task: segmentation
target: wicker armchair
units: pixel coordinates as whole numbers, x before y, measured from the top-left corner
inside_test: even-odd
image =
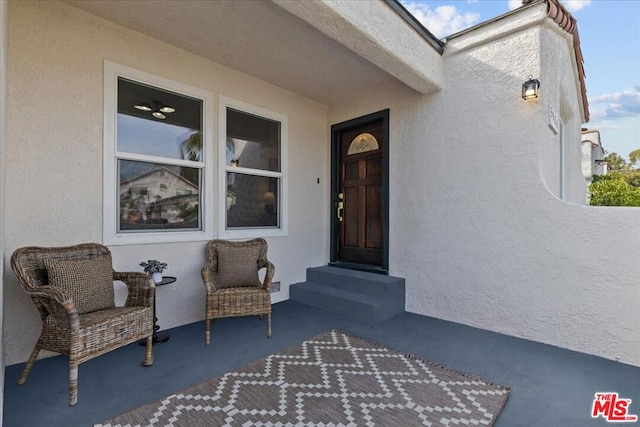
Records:
[[[206,255],[207,261],[201,271],[202,277],[206,291],[205,322],[205,344],[210,345],[210,332],[211,322],[219,318],[255,315],[262,316],[267,315],[267,337],[271,339],[271,307],[270,288],[275,269],[274,265],[267,260],[267,243],[262,237],[248,241],[236,242],[221,240],[211,240],[206,247]],[[263,268],[267,268],[264,280],[261,284],[258,277],[258,271]]]
[[[49,248],[39,247],[26,247],[15,250],[11,258],[11,266],[21,285],[31,297],[40,314],[42,322],[42,331],[18,381],[18,385],[24,384],[40,350],[49,350],[69,356],[70,376],[69,389],[70,405],[77,404],[78,368],[79,364],[118,348],[142,339],[146,339],[146,352],[143,364],[150,367],[153,363],[152,345],[153,325],[153,304],[156,284],[143,272],[131,273],[114,272],[111,266],[111,255],[109,249],[99,244],[88,243],[74,246]],[[113,296],[113,281],[122,281],[128,286],[128,296],[124,307],[115,307]]]

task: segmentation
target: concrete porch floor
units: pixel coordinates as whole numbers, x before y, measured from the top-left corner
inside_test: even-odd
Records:
[[[218,320],[212,327],[212,345],[204,346],[204,321],[169,330],[171,337],[168,342],[154,347],[155,365],[149,368],[141,367],[145,348],[133,344],[80,365],[79,374],[79,400],[75,407],[68,406],[68,366],[66,357],[59,356],[36,362],[26,384],[19,387],[15,385],[23,364],[6,367],[5,374],[4,425],[8,427],[71,426],[88,426],[210,378],[334,328],[374,341],[399,352],[406,353],[511,387],[512,392],[495,425],[499,427],[531,426],[552,427],[581,427],[610,425],[603,418],[593,419],[590,415],[595,392],[618,392],[621,398],[632,399],[629,414],[640,414],[640,368],[631,366],[530,341],[510,337],[432,318],[404,313],[373,326],[291,301],[287,301],[273,306],[273,339],[266,339],[266,324],[256,317]]]

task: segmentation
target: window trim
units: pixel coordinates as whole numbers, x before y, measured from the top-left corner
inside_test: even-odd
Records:
[[[214,135],[214,93],[105,60],[103,90],[104,97],[103,126],[103,241],[104,245],[120,245],[198,241],[211,240],[214,235],[214,204],[217,188],[213,185],[215,160]],[[120,77],[199,99],[203,101],[203,160],[201,185],[201,206],[202,230],[177,231],[154,231],[135,233],[118,233],[117,226],[119,220],[117,210],[119,193],[118,188],[117,165],[118,159],[153,161],[158,163],[187,166],[193,166],[193,162],[149,156],[117,152],[117,82]]]
[[[288,235],[288,119],[287,115],[279,113],[234,99],[226,96],[220,96],[218,110],[218,124],[219,129],[218,140],[218,176],[219,180],[218,203],[219,222],[218,227],[220,237],[226,239],[235,239],[261,237],[280,237]],[[272,120],[280,122],[280,172],[266,171],[226,166],[227,112],[227,107],[235,110]],[[239,173],[247,173],[255,176],[276,177],[280,179],[279,207],[280,219],[280,226],[276,228],[244,228],[226,229],[226,175],[227,171]]]

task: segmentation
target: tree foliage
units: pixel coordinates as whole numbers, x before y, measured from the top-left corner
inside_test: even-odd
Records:
[[[640,149],[637,149],[629,153],[630,167],[632,168],[636,168],[640,165],[637,164],[640,162]]]
[[[590,204],[594,206],[627,206],[640,207],[640,187],[631,184],[630,181],[636,183],[640,182],[639,171],[635,170],[633,174],[626,173],[619,171],[614,171],[602,176],[595,175],[593,181],[589,188],[591,195]]]
[[[609,171],[621,170],[625,169],[627,165],[625,160],[621,156],[614,152],[611,152],[604,157],[604,159],[607,163],[607,167]]]
[[[592,183],[589,187],[589,191],[591,195],[590,204],[596,206],[629,206],[640,207],[640,148],[629,153],[629,164],[620,156],[614,152],[607,154],[604,159],[608,164],[608,171],[606,175],[594,175]]]

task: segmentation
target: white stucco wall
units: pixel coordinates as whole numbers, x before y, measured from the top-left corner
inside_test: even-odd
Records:
[[[408,88],[377,88],[366,95],[327,111],[325,107],[242,74],[54,2],[10,2],[9,91],[6,204],[6,232],[2,244],[6,255],[23,245],[61,245],[102,239],[102,62],[106,59],[289,115],[289,237],[269,239],[271,257],[284,290],[273,301],[288,298],[288,284],[304,279],[304,267],[324,264],[328,259],[329,134],[328,125],[390,107],[390,273],[407,279],[407,310],[640,365],[640,338],[637,333],[639,294],[636,279],[640,273],[638,242],[640,211],[632,208],[597,208],[580,205],[578,194],[585,184],[579,168],[580,120],[572,54],[567,38],[550,23],[532,27],[524,25],[532,17],[544,21],[544,4],[450,40],[444,58],[444,90],[426,97]],[[178,283],[158,289],[158,318],[163,329],[202,319],[204,293],[199,274],[205,242],[112,247],[115,268],[139,270],[138,261],[153,258],[165,260]],[[24,361],[37,337],[40,323],[35,309],[14,280],[5,255],[4,348],[8,364]],[[567,203],[557,198],[558,156],[557,138],[547,125],[551,105],[566,120],[568,165]],[[530,74],[542,81],[540,100],[526,103],[520,97],[521,84]]]
[[[544,86],[540,89],[546,96],[540,101],[545,115],[546,124],[549,126],[551,110],[564,122],[564,171],[562,172],[564,184],[564,195],[563,200],[579,204],[586,204],[586,182],[582,173],[581,164],[582,153],[581,148],[582,135],[581,130],[581,106],[577,101],[580,96],[579,88],[576,84],[577,80],[575,56],[572,52],[572,36],[563,30],[554,22],[547,19],[544,23],[545,30],[540,33],[540,74],[545,75]],[[560,134],[556,135],[552,133],[552,138],[543,144],[541,163],[543,167],[543,178],[554,195],[560,197]]]
[[[243,74],[128,30],[57,2],[9,2],[10,31],[8,78],[9,91],[6,204],[6,232],[3,239],[5,275],[4,330],[5,353],[7,365],[25,361],[37,338],[41,324],[36,309],[17,283],[9,265],[8,257],[16,248],[27,245],[54,246],[102,240],[103,60],[108,60],[213,92],[215,96],[222,95],[289,116],[289,181],[289,196],[288,237],[269,238],[269,258],[276,266],[275,280],[281,281],[282,291],[273,295],[274,302],[288,299],[288,285],[303,280],[306,267],[325,263],[328,258],[328,203],[329,151],[326,107]],[[163,329],[201,320],[204,314],[204,288],[200,278],[205,242],[120,246],[111,247],[115,269],[140,271],[139,261],[158,258],[169,265],[168,274],[179,277],[177,283],[157,289],[158,321]],[[206,215],[218,215],[218,206]],[[216,126],[218,113],[213,111]]]
[[[640,210],[632,208],[596,208],[577,203],[584,203],[584,181],[580,169],[580,112],[570,41],[545,19],[544,2],[522,14],[477,29],[449,41],[445,51],[445,83],[443,91],[426,97],[414,93],[378,92],[356,104],[333,109],[328,113],[331,124],[390,107],[390,273],[407,278],[407,311],[414,312],[626,362],[640,366],[640,337],[637,333],[639,296],[637,278],[640,274],[639,256]],[[575,204],[557,199],[558,139],[548,126],[550,105],[565,118],[567,135],[567,198]],[[539,101],[526,102],[521,99],[521,85],[530,74],[542,81]],[[546,22],[541,26],[526,27],[532,19]]]

